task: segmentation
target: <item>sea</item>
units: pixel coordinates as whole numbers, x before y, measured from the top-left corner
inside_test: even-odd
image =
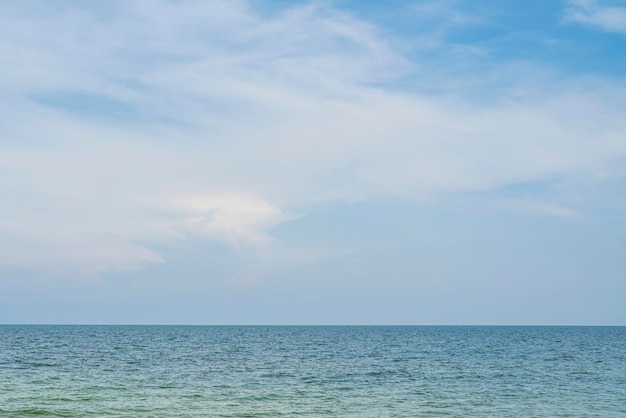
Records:
[[[60,417],[411,417],[626,417],[626,327],[442,326],[143,326],[1,325],[0,330],[0,416],[13,417],[41,416]]]

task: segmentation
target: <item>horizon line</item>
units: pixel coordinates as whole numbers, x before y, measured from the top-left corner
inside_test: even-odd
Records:
[[[606,324],[196,324],[174,323],[0,323],[0,326],[173,326],[206,327],[626,327],[626,325]]]

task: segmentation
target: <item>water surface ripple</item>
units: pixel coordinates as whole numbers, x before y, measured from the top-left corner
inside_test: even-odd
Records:
[[[0,325],[0,417],[45,416],[71,417],[94,416],[196,417],[319,416],[363,417],[410,417],[414,416],[505,417],[543,416],[550,417],[626,417],[626,327],[408,327],[190,326],[22,326]]]

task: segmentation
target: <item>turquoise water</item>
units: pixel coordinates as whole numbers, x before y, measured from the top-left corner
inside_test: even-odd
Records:
[[[257,416],[339,416],[343,417],[440,416],[478,417],[567,416],[626,417],[626,327],[363,327],[97,326],[6,326],[0,326],[0,416],[153,416],[157,417],[194,416],[252,417]]]

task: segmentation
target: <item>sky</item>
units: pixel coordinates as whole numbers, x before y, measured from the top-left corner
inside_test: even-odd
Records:
[[[626,325],[626,1],[592,0],[418,0],[414,1],[160,0],[115,1],[24,0],[0,3],[0,323],[185,324],[431,324]]]

